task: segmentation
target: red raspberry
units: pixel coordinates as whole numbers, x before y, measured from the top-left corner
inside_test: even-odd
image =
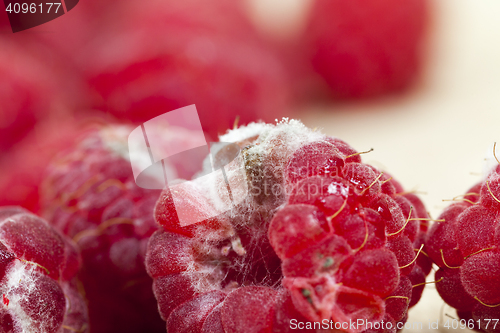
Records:
[[[191,0],[180,2],[171,1],[151,3],[147,6],[135,1],[127,2],[109,12],[109,26],[99,32],[99,37],[81,52],[80,65],[89,84],[94,107],[112,114],[120,119],[126,119],[137,123],[145,121],[171,110],[196,103],[204,130],[213,137],[234,124],[237,115],[242,123],[261,119],[274,120],[284,108],[288,99],[288,83],[281,65],[271,52],[265,48],[245,16],[239,2],[223,0],[211,1]]]
[[[166,320],[168,332],[295,332],[291,320],[302,322],[319,322],[324,319],[342,323],[361,319],[371,323],[390,322],[395,332],[396,324],[406,322],[408,306],[415,304],[420,297],[423,286],[411,287],[423,282],[431,269],[423,256],[416,258],[427,229],[425,220],[429,218],[419,199],[413,195],[405,194],[398,183],[369,165],[362,164],[359,154],[344,142],[308,129],[299,122],[285,120],[276,125],[252,124],[229,132],[220,138],[222,142],[235,142],[242,148],[249,195],[230,211],[208,220],[185,227],[180,226],[168,189],[163,192],[156,206],[155,219],[164,228],[154,233],[149,242],[146,263],[149,275],[154,279],[153,287],[162,319]],[[176,203],[178,208],[188,204],[193,214],[205,214],[225,200],[220,180],[215,180]],[[229,184],[236,184],[239,176],[232,167],[227,167],[226,173]],[[226,152],[221,150],[215,154],[215,161],[227,160]],[[361,326],[347,332],[368,332],[367,327]]]
[[[148,237],[157,229],[153,216],[153,208],[160,194],[160,190],[146,190],[136,185],[128,155],[127,139],[133,128],[126,126],[105,126],[87,134],[82,140],[80,144],[50,166],[44,182],[42,194],[42,207],[47,217],[57,229],[74,240],[80,248],[84,265],[80,276],[84,285],[89,304],[90,319],[93,332],[164,332],[162,322],[157,313],[156,304],[151,288],[152,281],[147,274],[144,265],[144,259]],[[165,134],[176,138],[176,144],[183,146],[182,140],[190,140],[189,133],[177,131],[172,127]]]
[[[315,69],[326,81],[335,97],[348,98],[370,97],[386,93],[396,92],[406,88],[415,81],[421,65],[421,49],[428,18],[428,2],[424,0],[415,0],[401,1],[395,0],[373,1],[355,0],[351,1],[335,0],[315,0],[304,37],[305,42],[310,50],[310,58]]]
[[[72,331],[89,332],[87,307],[83,298],[77,291],[77,283],[75,276],[80,266],[80,257],[74,244],[56,231],[44,220],[19,207],[0,207],[0,291],[3,303],[0,307],[0,328],[2,332],[19,333],[24,332],[59,333]]]
[[[500,253],[497,247],[499,239],[500,221],[500,167],[495,167],[483,182],[472,187],[459,201],[446,208],[439,218],[441,220],[431,227],[427,236],[425,248],[431,259],[440,267],[435,276],[437,290],[445,302],[456,309],[460,318],[475,320],[475,328],[480,331],[489,332],[500,332],[500,325],[495,325],[495,320],[500,320],[500,312],[498,307],[500,303],[500,294],[498,289],[500,268]]]

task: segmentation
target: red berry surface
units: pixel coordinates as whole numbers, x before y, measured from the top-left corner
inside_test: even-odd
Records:
[[[357,0],[350,1],[336,0],[314,0],[308,26],[303,36],[313,66],[330,87],[333,95],[340,98],[355,98],[375,96],[386,93],[396,92],[408,87],[417,78],[421,63],[421,49],[428,18],[428,0],[410,0],[406,1],[388,0],[375,1]]]
[[[230,210],[215,217],[186,227],[181,227],[169,190],[164,190],[155,208],[155,219],[163,228],[155,232],[149,241],[146,262],[148,273],[154,280],[153,288],[162,318],[166,321],[168,332],[179,332],[172,327],[192,327],[191,332],[296,332],[290,322],[320,322],[325,319],[340,323],[361,320],[371,323],[391,323],[390,332],[395,332],[397,323],[405,323],[408,307],[415,304],[421,296],[422,283],[431,268],[422,254],[417,261],[417,255],[426,232],[428,215],[418,197],[403,193],[401,185],[389,176],[362,162],[358,153],[344,142],[308,129],[296,120],[284,120],[276,125],[256,123],[230,131],[219,139],[224,142],[237,142],[244,159],[248,196]],[[188,206],[202,214],[221,204],[224,196],[210,187],[219,188],[220,178],[178,204]],[[226,174],[230,185],[241,176],[228,166]],[[347,328],[346,332],[371,332],[368,327]],[[215,152],[215,160],[224,159],[225,151]]]
[[[2,304],[0,308],[0,332],[13,333],[35,332],[48,333],[89,332],[89,327],[87,307],[83,297],[78,291],[75,277],[81,263],[79,254],[73,242],[63,236],[49,225],[46,221],[20,207],[10,206],[0,207],[0,293],[2,293]]]
[[[261,119],[273,120],[280,115],[288,100],[288,83],[280,62],[259,40],[251,24],[245,16],[241,3],[227,0],[206,1],[192,0],[183,2],[167,1],[154,1],[146,5],[135,1],[125,2],[108,12],[108,22],[99,33],[99,37],[82,49],[77,56],[80,68],[88,83],[93,107],[113,115],[120,119],[128,119],[138,124],[164,113],[187,105],[196,104],[204,130],[214,138],[232,125],[238,116],[241,124]]]
[[[435,224],[430,228],[425,244],[425,250],[433,261],[440,267],[435,276],[437,290],[446,303],[456,309],[460,318],[473,319],[477,330],[487,332],[500,332],[500,325],[495,325],[495,321],[500,320],[500,313],[497,309],[500,304],[499,282],[500,264],[500,254],[498,247],[500,224],[500,188],[499,184],[500,174],[500,168],[496,167],[489,174],[484,181],[474,186],[456,202],[445,209]]]
[[[127,144],[127,139],[133,128],[125,125],[104,125],[87,133],[78,144],[54,161],[49,167],[45,177],[41,196],[44,214],[59,231],[72,238],[80,248],[84,265],[80,274],[89,304],[90,319],[93,332],[164,332],[164,326],[158,314],[156,303],[151,287],[152,281],[145,271],[144,258],[148,239],[157,228],[153,215],[153,209],[161,190],[150,190],[139,187],[135,182]],[[183,143],[182,132],[176,133],[171,127],[164,137],[170,139],[169,134],[177,139],[176,144]]]

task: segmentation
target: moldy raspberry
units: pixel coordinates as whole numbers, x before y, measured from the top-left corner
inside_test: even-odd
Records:
[[[2,304],[0,308],[0,331],[8,333],[50,333],[89,332],[89,323],[86,303],[78,290],[75,277],[80,266],[81,260],[74,244],[56,231],[44,220],[20,207],[6,206],[0,208],[0,292],[2,296]]]
[[[199,223],[186,226],[180,225],[169,190],[164,190],[156,206],[155,219],[163,228],[153,234],[149,242],[146,264],[148,272],[154,280],[154,290],[161,316],[166,322],[168,332],[294,332],[289,321],[308,322],[332,321],[340,325],[361,319],[366,325],[343,329],[348,332],[372,332],[371,325],[385,322],[386,331],[396,332],[396,325],[406,322],[408,308],[419,300],[430,264],[420,252],[427,228],[428,216],[420,200],[414,194],[406,194],[398,182],[371,166],[362,163],[360,154],[344,142],[307,128],[298,121],[285,119],[275,125],[256,123],[230,131],[219,139],[223,142],[236,142],[244,159],[248,196],[229,211]],[[214,182],[196,189],[184,202],[178,198],[177,207],[187,206],[201,214],[224,203],[227,198],[219,189],[226,187],[215,178]],[[228,166],[225,171],[229,184],[236,184],[241,175]],[[215,151],[215,160],[224,160],[225,150]]]

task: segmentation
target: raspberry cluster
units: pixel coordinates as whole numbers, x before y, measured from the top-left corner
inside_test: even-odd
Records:
[[[2,296],[2,303],[0,307],[0,331],[7,333],[38,332],[43,333],[50,333],[89,332],[87,308],[84,300],[78,291],[75,277],[81,263],[80,257],[74,244],[56,231],[44,220],[19,207],[0,207],[0,292]]]
[[[484,181],[472,187],[458,202],[454,203],[445,209],[439,218],[440,222],[436,223],[430,228],[425,245],[426,251],[429,256],[440,268],[435,275],[437,290],[446,303],[456,309],[459,317],[469,320],[474,319],[476,329],[486,332],[500,332],[500,325],[495,325],[495,320],[500,319],[500,293],[499,288],[500,254],[497,247],[500,227],[500,165],[492,170]]]
[[[360,154],[344,142],[308,129],[299,122],[285,120],[276,125],[252,124],[232,131],[221,137],[221,141],[238,143],[244,158],[249,196],[230,211],[196,224],[182,227],[177,215],[176,206],[193,214],[204,214],[224,200],[220,190],[225,184],[211,184],[212,191],[204,187],[186,186],[186,192],[175,204],[168,189],[164,190],[155,208],[155,219],[164,228],[154,233],[149,242],[146,263],[148,272],[154,280],[153,288],[162,318],[167,322],[167,331],[178,332],[290,332],[290,319],[318,322],[325,319],[339,323],[361,320],[374,324],[383,321],[392,325],[390,332],[396,332],[396,324],[406,322],[408,308],[419,301],[431,263],[423,256],[418,256],[426,234],[428,216],[422,203],[415,195],[403,192],[401,185],[386,174],[361,162]],[[226,173],[229,184],[234,184],[239,174],[228,168]],[[371,332],[370,326],[346,330],[350,332]],[[222,150],[215,154],[215,160],[225,160],[226,151]]]

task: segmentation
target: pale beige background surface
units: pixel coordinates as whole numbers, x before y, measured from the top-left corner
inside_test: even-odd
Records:
[[[364,157],[364,161],[388,171],[407,188],[425,192],[421,196],[434,219],[449,203],[441,201],[463,193],[481,178],[487,153],[491,153],[492,143],[500,140],[500,0],[431,0],[434,12],[432,35],[425,78],[418,88],[406,96],[366,103],[305,107],[302,119],[308,126],[323,128],[326,133],[343,139],[359,150],[376,149]],[[428,321],[450,320],[444,313],[457,317],[454,310],[444,306],[433,285],[428,285],[420,303],[410,311],[409,322],[423,322],[423,329],[405,329],[404,332],[469,332],[465,330],[454,330],[441,327],[437,330],[427,329]],[[297,8],[306,8],[307,4],[291,0],[288,4],[284,1],[282,9],[288,6],[290,12],[297,13]],[[279,21],[279,11],[274,3],[274,21]],[[432,272],[427,280],[432,281],[434,277]],[[295,20],[300,20],[300,15],[295,15]],[[286,19],[282,19],[283,24],[287,24]]]

